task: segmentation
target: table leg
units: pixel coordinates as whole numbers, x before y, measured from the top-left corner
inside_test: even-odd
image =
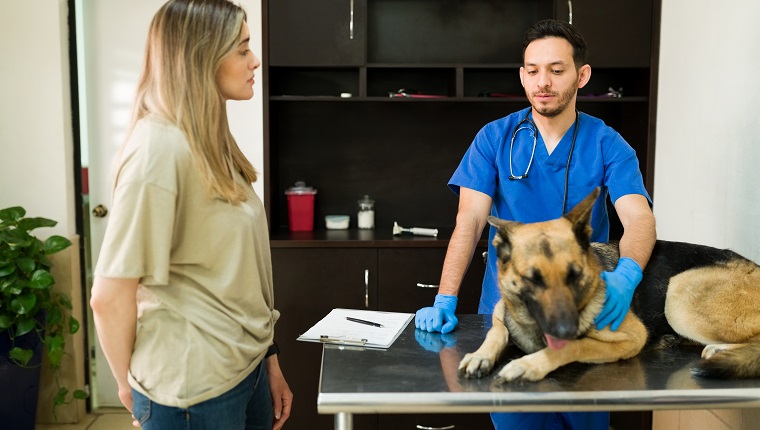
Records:
[[[337,413],[334,418],[334,430],[353,430],[353,418],[351,413],[342,412],[344,413]]]

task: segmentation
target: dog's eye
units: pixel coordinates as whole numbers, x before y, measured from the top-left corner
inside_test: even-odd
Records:
[[[573,284],[577,282],[580,277],[582,272],[581,268],[576,265],[572,264],[568,266],[567,276],[566,280],[567,284]]]
[[[546,287],[541,272],[537,270],[532,270],[526,274],[521,276],[524,282],[529,283],[536,287]]]

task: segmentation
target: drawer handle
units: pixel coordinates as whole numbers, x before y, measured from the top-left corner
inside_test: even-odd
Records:
[[[420,430],[448,430],[455,429],[455,425],[451,425],[442,427],[432,427],[420,425],[417,425],[416,428]]]
[[[354,0],[350,0],[350,12],[349,33],[349,37],[352,41],[354,38]]]
[[[364,275],[365,289],[365,308],[369,308],[369,269],[365,269]]]
[[[417,283],[416,286],[422,288],[433,288],[438,289],[440,285],[436,284],[431,284]]]

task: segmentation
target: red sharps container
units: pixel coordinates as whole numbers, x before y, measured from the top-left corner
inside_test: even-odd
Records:
[[[307,187],[304,181],[297,181],[293,187],[288,188],[285,192],[287,196],[289,221],[289,227],[291,231],[312,231],[314,224],[314,201],[317,190],[312,187]]]

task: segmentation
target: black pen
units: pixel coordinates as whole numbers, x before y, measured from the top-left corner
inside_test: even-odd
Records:
[[[346,317],[347,320],[350,321],[358,323],[372,326],[377,327],[383,327],[383,325],[381,324],[369,321],[351,317]]]

